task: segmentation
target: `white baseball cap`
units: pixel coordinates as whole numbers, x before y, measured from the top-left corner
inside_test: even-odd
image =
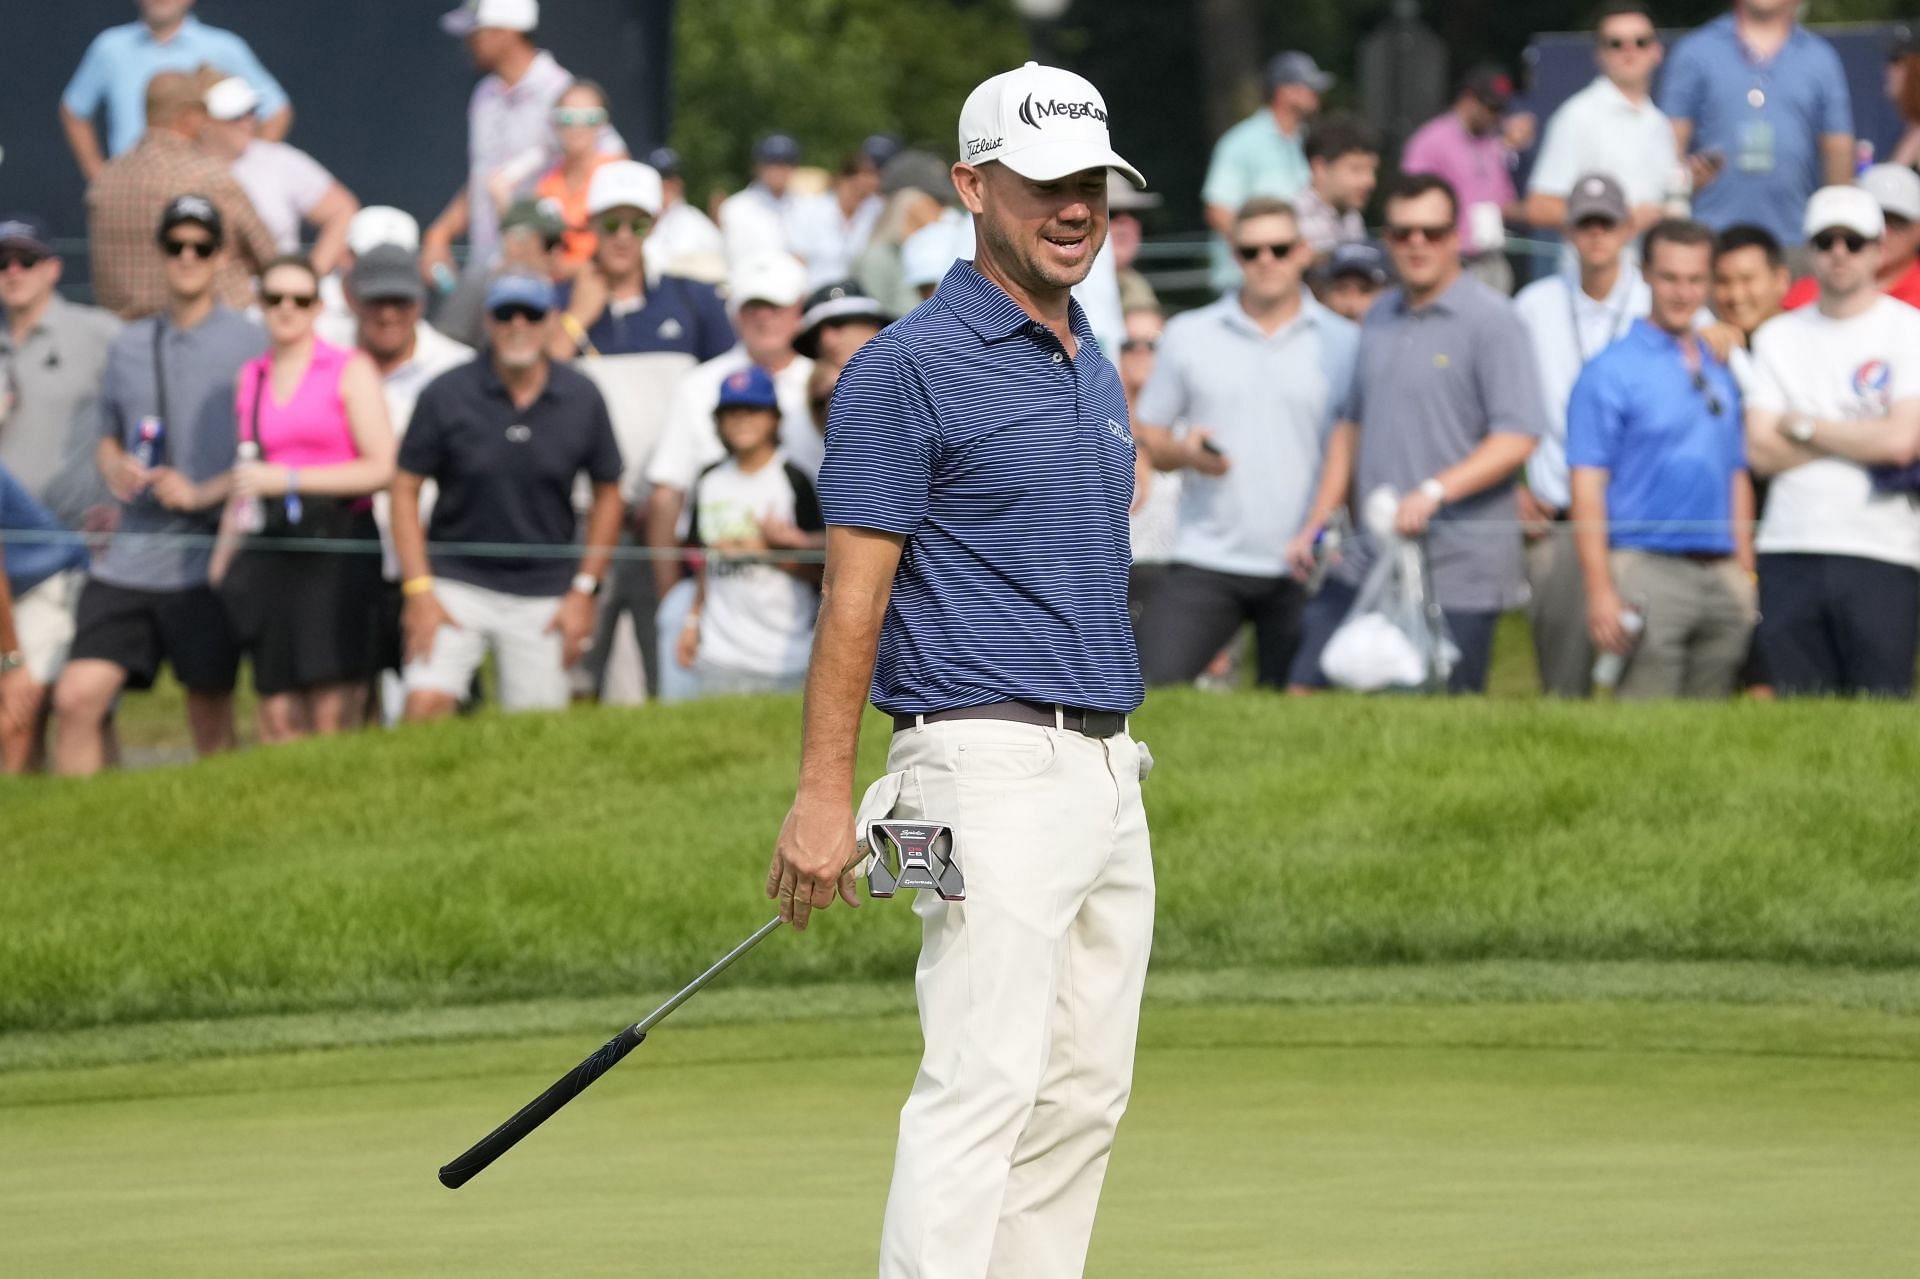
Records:
[[[413,216],[393,206],[364,206],[350,220],[347,235],[347,247],[357,258],[382,245],[395,245],[411,253],[418,251],[421,238],[419,224]]]
[[[639,162],[624,160],[603,164],[594,173],[590,181],[587,197],[588,216],[596,216],[608,210],[625,206],[639,209],[654,217],[659,214],[663,201],[662,180],[657,170]]]
[[[1857,180],[1857,185],[1873,196],[1883,213],[1901,217],[1910,222],[1920,222],[1920,173],[1904,165],[1890,164],[1877,164],[1868,168]]]
[[[1870,240],[1878,240],[1884,233],[1884,220],[1880,204],[1870,192],[1858,186],[1826,186],[1815,192],[1808,204],[1803,229],[1810,238],[1826,230],[1837,229],[1850,230]]]
[[[464,37],[478,28],[495,28],[521,32],[533,31],[538,27],[539,15],[538,0],[468,0],[461,7],[443,15],[440,20],[441,30],[458,37]]]
[[[805,295],[807,279],[806,268],[797,257],[783,252],[765,252],[748,257],[735,268],[729,279],[728,295],[730,305],[736,309],[750,301],[761,301],[777,306],[790,306],[799,303]]]
[[[215,121],[229,122],[253,115],[259,104],[259,96],[251,84],[241,77],[230,77],[214,83],[205,94],[205,106],[210,117]]]
[[[1145,189],[1145,178],[1112,149],[1104,100],[1089,81],[1074,73],[1029,61],[1023,67],[991,77],[973,90],[963,106],[959,120],[960,161],[974,166],[997,160],[1021,176],[1037,181],[1052,181],[1093,167],[1117,170],[1139,188]]]

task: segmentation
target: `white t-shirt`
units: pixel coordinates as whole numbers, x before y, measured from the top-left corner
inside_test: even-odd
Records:
[[[666,209],[659,217],[645,242],[645,261],[650,284],[689,258],[707,257],[722,258],[725,254],[725,243],[719,229],[705,213],[681,199]]]
[[[830,191],[796,201],[786,210],[785,223],[788,249],[806,263],[809,291],[850,277],[854,262],[866,246],[883,209],[883,201],[876,195],[861,201],[850,218],[843,215],[837,197]]]
[[[1882,295],[1864,312],[1848,319],[1832,319],[1812,306],[1775,317],[1755,333],[1748,407],[1775,413],[1799,412],[1824,420],[1857,420],[1883,417],[1894,403],[1920,398],[1920,310]],[[1855,556],[1920,569],[1920,509],[1905,495],[1874,493],[1867,467],[1849,460],[1825,456],[1774,476],[1755,546],[1760,553],[1799,553]]]
[[[699,634],[701,660],[733,670],[784,677],[806,671],[819,601],[815,587],[778,566],[709,553],[704,570],[705,596]],[[699,545],[711,547],[758,537],[760,521],[772,519],[790,522],[811,533],[825,530],[817,496],[807,476],[779,453],[753,473],[743,472],[730,457],[701,472],[688,504],[694,518],[689,532]]]
[[[308,154],[286,143],[254,139],[231,166],[230,173],[245,192],[282,254],[298,251],[303,219],[333,187],[334,177]]]
[[[776,197],[765,187],[755,183],[722,201],[719,211],[719,228],[723,235],[727,257],[732,269],[757,254],[789,252],[785,225],[786,214],[795,202],[794,197]]]
[[[729,375],[750,365],[744,346],[738,346],[686,373],[676,386],[659,442],[644,470],[647,483],[689,492],[702,470],[726,456],[713,419],[721,385]],[[781,408],[781,448],[786,457],[811,478],[817,475],[824,453],[824,439],[810,416],[806,390],[814,362],[797,356],[773,378]]]
[[[1661,204],[1678,165],[1675,140],[1669,120],[1651,100],[1635,103],[1603,75],[1569,98],[1549,119],[1529,181],[1529,191],[1562,197],[1569,196],[1579,178],[1595,173],[1611,176],[1620,184],[1630,205]]]

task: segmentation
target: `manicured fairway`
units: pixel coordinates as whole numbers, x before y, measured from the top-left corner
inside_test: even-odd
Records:
[[[1605,1003],[1229,1007],[1156,1002],[1149,1010],[1134,1107],[1123,1130],[1088,1273],[1093,1276],[1771,1277],[1911,1277],[1920,1255],[1920,1035],[1913,1017],[1881,1010]],[[438,1188],[432,1171],[593,1046],[579,1034],[0,1074],[0,1273],[11,1275],[487,1275],[848,1276],[870,1273],[895,1119],[918,1039],[907,1017],[671,1027],[494,1169],[457,1194]]]

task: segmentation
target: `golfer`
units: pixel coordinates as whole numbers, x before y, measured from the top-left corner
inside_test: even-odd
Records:
[[[982,83],[963,105],[953,183],[975,222],[976,258],[952,265],[933,297],[859,349],[834,392],[819,487],[829,537],[823,601],[807,686],[803,755],[796,799],[779,836],[765,890],[797,928],[838,893],[853,905],[855,743],[867,693],[895,725],[886,773],[867,794],[859,820],[893,817],[951,822],[967,900],[949,903],[923,891],[915,907],[924,929],[916,982],[926,1052],[902,1117],[879,1266],[885,1279],[1050,1279],[1081,1274],[1115,1128],[1129,1096],[1140,1000],[1151,939],[1155,884],[1139,784],[1149,757],[1127,732],[1143,686],[1126,610],[1134,451],[1121,381],[1068,290],[1087,275],[1107,235],[1107,170],[1145,182],[1111,147],[1102,96],[1081,76],[1031,63]]]

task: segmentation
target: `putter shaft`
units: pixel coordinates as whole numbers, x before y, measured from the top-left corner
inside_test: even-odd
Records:
[[[656,1009],[630,1028],[630,1032],[642,1036],[778,928],[783,921],[776,915]]]

